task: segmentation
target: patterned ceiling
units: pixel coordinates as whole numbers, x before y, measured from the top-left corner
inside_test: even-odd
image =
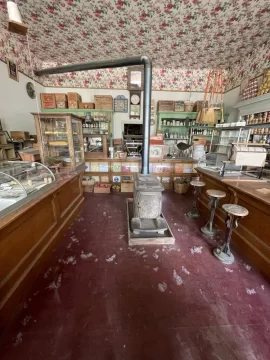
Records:
[[[155,67],[186,68],[209,68],[221,66],[226,68],[242,58],[269,38],[270,32],[270,0],[264,0],[167,0],[37,0],[17,0],[24,22],[30,26],[29,34],[30,48],[37,58],[45,62],[66,63],[71,63],[108,58],[115,58],[141,54],[147,54],[151,56]],[[5,1],[0,1],[0,6],[2,10],[2,18],[6,8]]]

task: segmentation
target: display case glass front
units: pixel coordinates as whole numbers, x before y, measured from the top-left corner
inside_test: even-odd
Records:
[[[232,143],[248,143],[249,133],[249,129],[239,128],[231,128],[227,129],[217,128],[215,131],[214,135],[218,135],[220,136],[215,136],[213,137],[213,141],[211,145],[211,152],[215,152],[228,155],[231,151]]]
[[[35,118],[38,140],[40,145],[41,159],[44,164],[52,165],[61,163],[65,166],[69,167],[71,171],[75,171],[80,165],[84,163],[84,155],[82,129],[82,120],[77,116],[70,114],[55,114],[33,114]]]
[[[42,164],[34,162],[14,161],[4,161],[0,163],[0,218],[3,214],[2,211],[8,208],[31,195],[52,184],[55,180],[54,174],[45,166]]]
[[[113,113],[112,111],[105,111],[99,110],[101,111],[94,110],[96,111],[89,111],[85,112],[85,120],[83,123],[83,133],[86,134],[99,134],[110,135],[111,131],[111,128]]]

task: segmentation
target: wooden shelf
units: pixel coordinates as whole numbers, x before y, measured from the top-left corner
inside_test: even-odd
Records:
[[[240,113],[240,116],[244,116],[246,115],[259,113],[263,112],[270,111],[270,93],[266,93],[268,94],[261,95],[247,100],[241,101],[234,105],[234,108],[238,109]]]
[[[251,124],[246,125],[246,127],[251,128],[257,128],[257,127],[261,128],[265,128],[270,127],[270,122],[267,122],[267,123]]]
[[[62,108],[46,109],[42,108],[41,111],[43,113],[76,113],[95,112],[102,112],[113,113],[113,110],[89,109],[74,109]]]

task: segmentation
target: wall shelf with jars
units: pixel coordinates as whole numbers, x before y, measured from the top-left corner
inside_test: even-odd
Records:
[[[83,126],[83,134],[98,134],[109,135],[112,133],[113,125],[112,127],[113,116],[113,112],[111,111],[106,111],[106,112],[99,110],[100,111],[96,110],[95,111],[91,110],[86,112],[82,126]]]
[[[270,111],[266,111],[268,112],[263,112],[259,113],[251,114],[244,116],[244,118],[247,124],[247,128],[251,129],[250,130],[250,134],[249,143],[258,144],[264,144],[269,145],[270,143]]]
[[[162,112],[158,112],[158,130],[162,131],[164,140],[166,145],[168,146],[174,143],[182,142],[187,143],[191,143],[193,136],[198,136],[208,138],[210,142],[215,127],[204,124],[196,124],[197,112],[178,112],[164,111]],[[218,121],[220,118],[220,114],[218,114]],[[227,119],[227,116],[224,117]]]

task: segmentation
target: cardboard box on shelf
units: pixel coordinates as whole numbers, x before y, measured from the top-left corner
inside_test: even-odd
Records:
[[[108,95],[95,95],[94,98],[95,105],[95,109],[104,110],[113,110],[113,100],[112,96]]]
[[[80,102],[79,104],[79,108],[82,109],[95,109],[95,104],[91,102]]]
[[[113,140],[113,144],[116,145],[122,145],[122,138],[117,138]]]
[[[49,108],[51,109],[56,108],[56,103],[55,94],[51,93],[42,93],[40,94],[41,102],[41,107],[44,108]]]
[[[174,101],[160,100],[158,102],[158,111],[174,111],[175,107],[175,103]]]
[[[30,138],[30,134],[29,132],[21,131],[10,131],[10,135],[12,139],[18,139],[29,140]]]
[[[68,108],[73,109],[77,109],[79,108],[79,104],[81,101],[81,97],[78,93],[68,92],[67,94],[68,104]]]
[[[55,93],[55,96],[56,102],[66,102],[67,100],[67,95],[64,93]]]
[[[111,188],[111,184],[107,184],[99,183],[94,186],[94,193],[110,193]]]
[[[122,181],[121,184],[121,192],[133,192],[134,190],[134,183],[130,181]]]

